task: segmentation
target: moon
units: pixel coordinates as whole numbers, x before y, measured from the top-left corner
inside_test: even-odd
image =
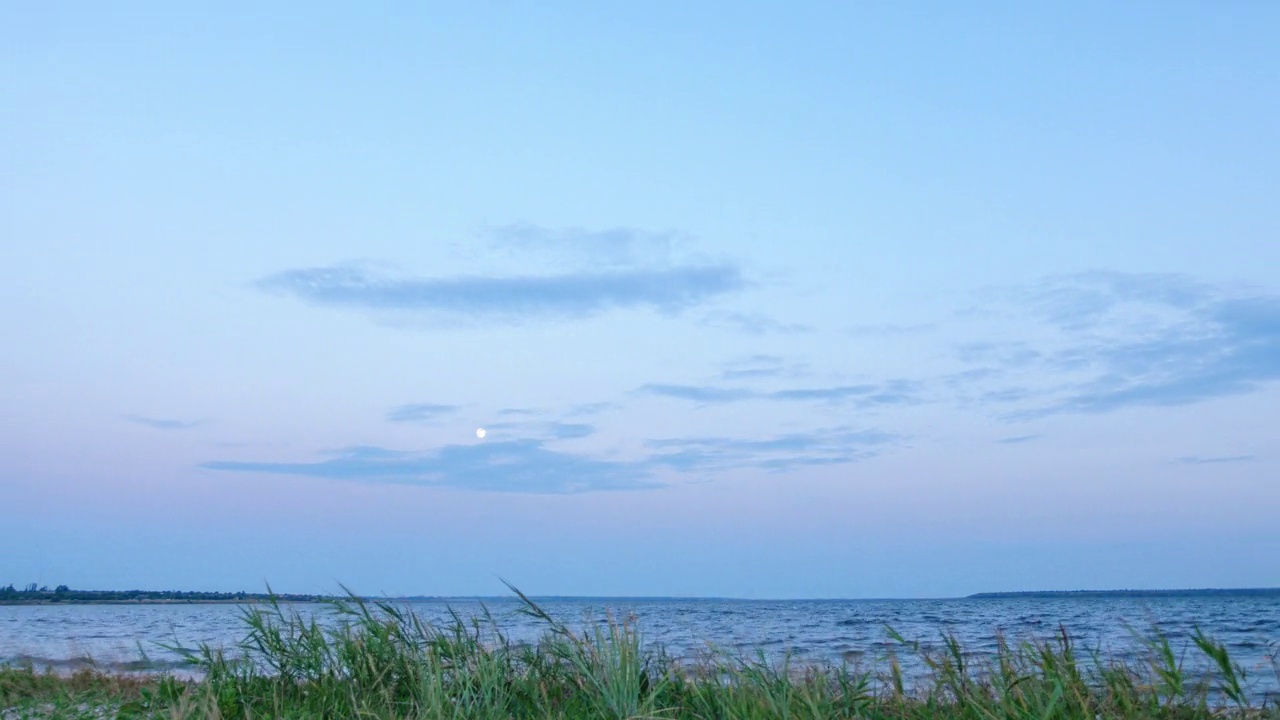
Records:
[[[477,438],[482,439],[486,436],[487,433],[485,429],[481,427],[476,429],[475,434]]]

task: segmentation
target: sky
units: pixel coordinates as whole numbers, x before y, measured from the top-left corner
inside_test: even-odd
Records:
[[[333,592],[340,582],[365,594],[503,595],[505,579],[530,594],[784,598],[947,597],[998,590],[1280,586],[1280,133],[1280,6],[1270,3],[263,3],[47,3],[8,6],[0,43],[0,582],[118,588]]]

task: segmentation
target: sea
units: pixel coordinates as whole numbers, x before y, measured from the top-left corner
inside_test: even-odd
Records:
[[[1246,688],[1256,700],[1280,701],[1280,596],[1115,597],[1033,597],[896,600],[781,600],[536,598],[536,602],[556,619],[579,630],[612,617],[635,620],[645,643],[663,648],[668,654],[691,662],[714,653],[796,666],[826,664],[879,671],[893,652],[910,678],[923,676],[925,665],[890,635],[890,630],[927,650],[941,648],[944,636],[954,636],[976,662],[995,653],[999,636],[1011,642],[1053,640],[1065,631],[1080,654],[1098,653],[1103,658],[1140,662],[1151,652],[1148,642],[1159,634],[1167,638],[1193,675],[1208,670],[1204,658],[1191,642],[1197,627],[1223,645],[1246,672]],[[244,606],[233,604],[0,605],[0,664],[31,665],[65,671],[91,665],[109,671],[191,672],[170,647],[206,644],[233,652],[245,633]],[[466,618],[487,615],[486,627],[496,627],[516,643],[536,640],[547,628],[545,622],[526,615],[518,598],[399,601],[430,622],[449,626],[452,612]],[[323,603],[300,603],[290,607],[324,622],[336,622],[331,609]]]

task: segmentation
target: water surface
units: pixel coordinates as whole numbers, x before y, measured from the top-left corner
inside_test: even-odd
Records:
[[[1142,639],[1158,628],[1186,658],[1188,668],[1204,667],[1190,640],[1197,626],[1227,647],[1233,658],[1248,671],[1250,687],[1257,698],[1280,692],[1273,656],[1280,647],[1280,598],[1269,597],[1063,598],[824,601],[758,601],[691,599],[550,599],[538,601],[554,616],[576,627],[612,615],[636,618],[646,642],[662,644],[671,655],[692,659],[714,649],[752,657],[761,650],[774,661],[789,655],[798,663],[848,663],[874,670],[896,644],[885,633],[888,626],[910,639],[936,646],[944,633],[955,635],[966,649],[979,656],[995,652],[998,633],[1013,641],[1051,639],[1063,626],[1081,651],[1099,650],[1105,657],[1139,660],[1145,651]],[[60,668],[75,667],[89,658],[101,668],[128,669],[144,652],[156,667],[169,667],[180,658],[162,646],[207,644],[230,649],[243,637],[242,607],[234,604],[160,604],[152,605],[70,605],[0,606],[0,663],[28,662]],[[517,599],[416,601],[409,605],[426,620],[448,624],[450,607],[466,617],[488,610],[501,630],[517,641],[535,640],[546,626],[521,612]],[[321,604],[300,604],[296,609],[331,622],[331,611]],[[920,670],[908,660],[907,670]]]

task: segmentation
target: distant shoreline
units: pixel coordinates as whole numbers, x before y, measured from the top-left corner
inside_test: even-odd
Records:
[[[0,605],[33,605],[48,606],[71,605],[258,604],[273,601],[292,604],[333,602],[352,599],[347,596],[288,594],[195,592],[187,591],[91,591],[62,589],[51,591],[45,589],[15,591],[0,587]],[[963,600],[1016,599],[1145,598],[1240,597],[1280,597],[1280,588],[1207,588],[1203,589],[1080,590],[982,592],[959,598],[904,598],[904,600],[952,599]],[[456,596],[403,596],[399,597],[363,597],[359,599],[374,602],[494,601],[502,597]],[[734,601],[734,598],[666,598],[548,596],[533,598],[537,600],[597,600],[601,601],[686,600],[711,600]],[[822,598],[814,601],[831,602],[840,599]],[[869,599],[848,598],[849,602]]]
[[[10,586],[0,588],[0,605],[39,605],[44,606],[96,604],[107,605],[168,604],[248,604],[269,602],[294,603],[318,602],[342,599],[332,596],[301,594],[280,594],[233,592],[167,591],[128,590],[73,590],[63,584],[52,590],[47,587],[26,586],[22,591]]]
[[[1202,589],[1107,590],[1036,591],[985,592],[969,595],[964,599],[997,599],[1082,598],[1146,598],[1169,597],[1280,597],[1280,588],[1253,588],[1223,589],[1208,588]]]
[[[28,599],[11,600],[0,599],[0,606],[58,606],[81,605],[160,605],[257,604],[269,602],[266,597],[260,598],[230,599],[81,599],[72,600]],[[292,599],[276,598],[279,603],[286,604],[319,603],[331,598]]]

